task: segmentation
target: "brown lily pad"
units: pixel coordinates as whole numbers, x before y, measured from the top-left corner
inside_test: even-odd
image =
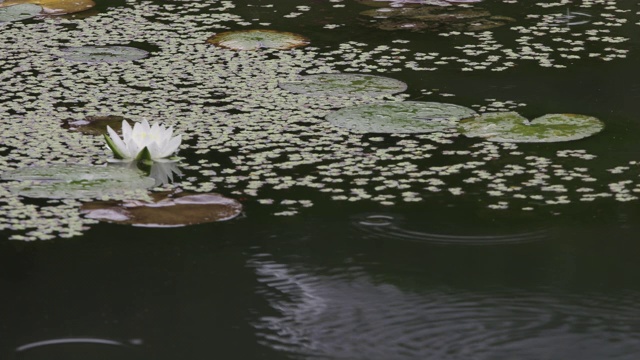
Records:
[[[74,131],[89,135],[103,135],[107,133],[107,126],[109,126],[117,132],[120,131],[124,117],[115,115],[110,115],[106,116],[88,116],[82,120],[74,120],[70,119],[64,120],[62,127],[71,131]]]
[[[243,209],[240,202],[215,193],[157,193],[152,195],[155,200],[150,202],[137,200],[123,201],[100,201],[83,204],[82,213],[88,218],[115,223],[146,227],[176,227],[229,220],[239,215]]]
[[[233,31],[220,33],[211,37],[206,41],[217,46],[234,50],[246,50],[275,49],[284,50],[309,45],[309,39],[301,35],[289,32],[270,30],[244,30],[242,31]]]
[[[90,0],[7,0],[0,3],[0,7],[5,7],[20,4],[25,4],[27,3],[42,6],[44,14],[58,15],[74,13],[84,11],[94,7],[96,5],[94,1]]]

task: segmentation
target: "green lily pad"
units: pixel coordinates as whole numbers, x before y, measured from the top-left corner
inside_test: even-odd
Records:
[[[137,189],[144,189],[154,186],[154,179],[144,176],[139,170],[126,167],[113,165],[107,166],[95,166],[71,164],[67,165],[60,164],[48,166],[22,168],[0,174],[0,179],[10,181],[6,186],[10,191],[26,197],[59,199],[64,198],[97,198],[105,196],[113,196]]]
[[[148,55],[147,51],[133,47],[125,46],[83,46],[81,47],[73,47],[65,48],[61,50],[64,53],[60,56],[67,60],[85,62],[118,62],[138,60],[144,58]]]
[[[403,92],[407,89],[406,83],[387,77],[362,74],[336,74],[321,74],[302,76],[296,81],[283,82],[279,83],[279,87],[291,92],[315,96],[356,94],[373,96]]]
[[[21,4],[0,8],[0,23],[7,22],[18,21],[30,18],[36,16],[42,12],[42,7],[38,5],[32,4]]]
[[[215,193],[182,193],[178,194],[166,193],[151,194],[155,201],[124,201],[120,202],[110,201],[100,201],[84,204],[81,211],[87,218],[116,223],[147,227],[176,227],[229,220],[239,215],[242,210],[242,205],[237,201]]]
[[[403,102],[392,102],[348,107],[336,110],[325,117],[333,125],[346,128],[355,133],[424,133],[448,130],[454,128],[460,119],[478,115],[474,110],[459,105],[435,102],[407,101]]]
[[[224,32],[211,37],[206,41],[217,46],[234,50],[256,50],[264,48],[277,49],[289,49],[309,45],[309,39],[301,35],[289,32],[270,30],[247,30],[241,31]]]
[[[576,140],[588,137],[599,132],[604,128],[604,124],[598,119],[590,116],[574,114],[548,114],[530,121],[522,116],[515,112],[497,112],[495,113],[487,113],[471,118],[462,120],[459,125],[458,130],[467,137],[480,137],[490,141],[501,142],[558,142]]]

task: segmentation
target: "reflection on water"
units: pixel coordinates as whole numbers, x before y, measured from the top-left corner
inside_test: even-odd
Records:
[[[629,359],[640,350],[640,318],[637,313],[637,304],[640,299],[640,294],[636,292],[608,296],[600,293],[576,294],[544,290],[522,290],[506,288],[478,291],[443,288],[420,291],[407,291],[386,283],[376,283],[363,272],[356,271],[333,276],[317,275],[262,258],[251,263],[263,285],[261,289],[278,315],[262,317],[255,325],[262,343],[275,349],[304,356],[313,359],[439,359]]]
[[[550,235],[547,229],[528,230],[512,233],[502,234],[498,233],[482,234],[482,228],[471,235],[450,233],[439,233],[432,231],[433,221],[427,220],[422,222],[406,221],[400,214],[359,214],[353,218],[353,225],[364,234],[373,238],[419,242],[444,245],[491,245],[524,243],[544,240]],[[462,223],[458,231],[465,230],[469,232],[468,226],[466,230]],[[487,227],[495,232],[495,226]]]

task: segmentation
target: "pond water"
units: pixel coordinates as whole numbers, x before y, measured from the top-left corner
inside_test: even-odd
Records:
[[[183,1],[98,1],[91,9],[66,15],[38,16],[0,23],[0,179],[0,282],[4,295],[0,301],[0,358],[7,359],[439,359],[635,359],[640,351],[640,156],[639,7],[635,2],[590,0],[548,2],[520,1],[444,2],[327,0]],[[450,103],[481,113],[514,111],[531,120],[547,114],[581,114],[601,120],[605,130],[576,141],[531,143],[493,142],[465,136],[455,127],[432,133],[358,132],[330,124],[324,117],[341,108],[402,101]],[[115,163],[103,168],[110,158],[100,131],[80,129],[83,120],[159,121],[183,136],[177,163],[142,169],[156,180],[114,176]],[[86,210],[113,204],[176,191],[222,194],[233,206],[204,215],[190,206],[175,208],[195,224],[182,227],[158,227],[155,212],[136,226],[95,220]],[[285,90],[280,84],[299,81],[301,75],[339,73],[381,75],[406,83],[405,91],[378,93],[366,87],[344,95],[339,88],[318,95]],[[206,41],[217,33],[254,29],[278,30],[301,35],[304,43],[292,49],[233,50]],[[71,59],[68,54],[87,46],[129,46],[137,49],[121,58],[102,47],[99,59]]]

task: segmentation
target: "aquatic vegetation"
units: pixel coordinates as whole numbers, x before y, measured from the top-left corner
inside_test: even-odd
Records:
[[[113,196],[125,195],[136,190],[145,189],[154,185],[153,179],[146,177],[139,170],[126,167],[113,165],[107,166],[92,166],[72,164],[52,164],[54,165],[21,168],[0,174],[0,179],[8,182],[5,186],[11,192],[23,196],[33,198],[62,199],[74,199],[107,198]]]
[[[492,15],[489,11],[483,9],[450,7],[432,6],[421,6],[419,7],[383,8],[365,11],[361,13],[362,16],[375,19],[375,22],[366,22],[367,26],[372,26],[384,30],[409,30],[413,31],[434,30],[479,31],[502,26],[516,20],[509,17]]]
[[[96,5],[92,0],[5,0],[4,2],[0,2],[0,7],[4,7],[22,4],[33,4],[41,6],[43,14],[56,15],[60,15],[81,12],[90,9]]]
[[[0,94],[0,174],[28,167],[60,163],[104,165],[104,140],[60,127],[60,118],[71,124],[86,121],[88,117],[121,114],[135,123],[147,118],[172,124],[188,148],[187,161],[181,167],[184,177],[171,170],[152,180],[154,186],[200,193],[214,192],[245,199],[276,216],[290,216],[325,202],[359,202],[389,207],[437,199],[452,202],[474,195],[474,205],[488,211],[506,209],[551,211],[568,203],[614,200],[631,201],[638,190],[638,164],[608,164],[615,172],[603,169],[597,148],[576,148],[573,143],[549,145],[544,152],[530,147],[539,145],[489,142],[481,138],[465,139],[451,127],[442,131],[412,133],[355,131],[329,123],[325,118],[336,109],[378,104],[397,104],[419,99],[439,101],[457,91],[448,86],[448,70],[454,75],[459,71],[499,71],[518,72],[517,66],[532,64],[557,68],[583,65],[586,60],[602,65],[625,57],[629,46],[617,25],[627,18],[620,4],[580,3],[576,7],[589,5],[593,22],[569,27],[551,25],[567,11],[515,4],[504,6],[523,7],[523,20],[513,26],[478,32],[445,31],[421,34],[403,33],[391,40],[348,37],[352,30],[369,31],[351,23],[334,29],[337,40],[288,50],[234,51],[202,43],[210,34],[244,26],[269,26],[237,14],[232,3],[181,2],[179,8],[165,9],[162,5],[127,1],[127,6],[109,8],[99,15],[84,19],[48,17],[38,21],[4,23],[1,49],[5,57],[0,79],[7,90]],[[16,181],[1,181],[0,186],[0,230],[8,231],[12,239],[31,240],[78,235],[96,220],[80,216],[80,202],[70,198],[34,205],[8,187]],[[299,81],[308,75],[346,73],[391,75],[412,84],[408,92],[339,95],[292,93],[279,84]],[[60,47],[141,43],[158,48],[143,61],[89,62],[62,60]],[[538,101],[513,96],[514,101],[482,98],[501,96],[495,85],[483,77],[477,95],[457,93],[456,102],[463,105],[476,104],[475,111],[528,111]],[[119,201],[148,197],[147,189],[138,189],[133,196],[125,192],[108,195]],[[340,3],[314,3],[308,7],[343,5],[355,16],[362,8]],[[543,76],[560,69],[538,69]],[[90,200],[101,200],[102,194],[95,193]],[[441,43],[433,48],[434,39]]]
[[[476,117],[462,120],[458,128],[461,133],[469,137],[478,137],[497,142],[556,142],[576,140],[591,136],[599,132],[604,128],[604,124],[596,118],[590,116],[575,114],[549,114],[534,119],[530,121],[515,112],[499,112],[495,113],[485,113]]]
[[[150,126],[147,120],[135,123],[132,129],[127,120],[123,120],[122,125],[122,140],[111,127],[107,126],[108,135],[104,135],[107,145],[112,151],[116,159],[125,161],[142,160],[165,161],[178,150],[182,140],[182,135],[173,136],[173,127],[166,128],[157,122]]]
[[[346,107],[330,113],[325,118],[333,125],[346,128],[355,133],[423,133],[445,131],[454,128],[459,120],[477,115],[474,110],[458,105],[445,103],[431,102],[406,101],[404,102],[392,102]]]
[[[137,200],[101,202],[87,202],[82,207],[82,213],[88,218],[102,221],[148,227],[174,227],[222,221],[233,219],[241,213],[242,205],[237,201],[215,193],[153,193],[153,201],[141,201]]]
[[[406,83],[392,78],[363,74],[354,74],[336,73],[334,74],[318,74],[302,76],[293,81],[279,82],[279,87],[291,92],[313,96],[337,96],[342,95],[377,96],[387,94],[392,94],[402,92],[407,89]]]
[[[209,38],[206,42],[225,48],[236,50],[280,49],[281,50],[290,49],[305,46],[309,44],[309,40],[304,36],[289,32],[270,30],[246,30],[242,31],[235,31],[219,33]]]
[[[148,56],[148,52],[144,50],[128,46],[83,46],[79,47],[70,47],[61,49],[60,57],[61,57],[67,60],[83,62],[113,62],[132,61],[142,59]]]
[[[7,22],[24,20],[35,16],[41,13],[42,9],[41,6],[29,3],[20,4],[4,7],[0,7],[0,23]]]
[[[62,127],[71,131],[75,131],[89,135],[103,135],[107,134],[107,125],[116,131],[116,132],[121,131],[121,124],[124,119],[122,116],[112,115],[106,116],[87,116],[86,118],[78,120],[71,119],[67,119],[63,121]]]

